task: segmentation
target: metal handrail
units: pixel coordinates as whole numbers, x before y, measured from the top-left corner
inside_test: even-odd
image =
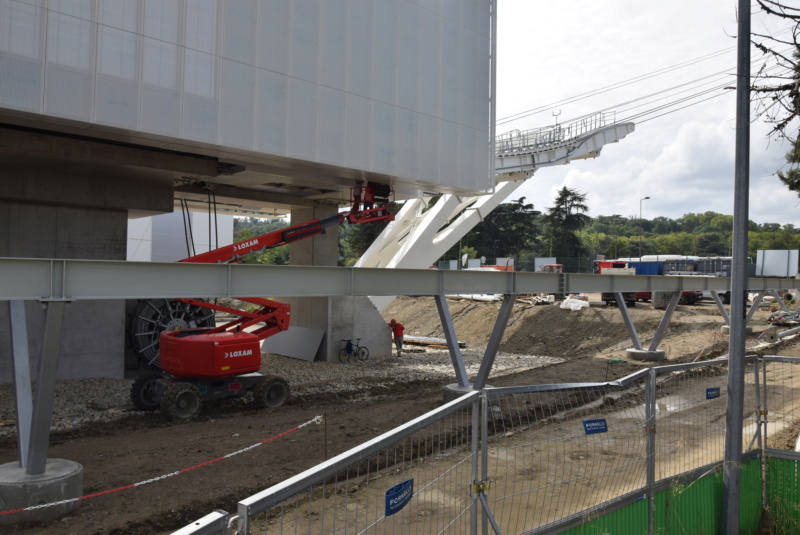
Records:
[[[616,112],[601,112],[566,123],[523,131],[515,130],[501,134],[496,137],[496,154],[500,156],[534,151],[553,146],[572,142],[588,132],[596,130],[616,123]]]

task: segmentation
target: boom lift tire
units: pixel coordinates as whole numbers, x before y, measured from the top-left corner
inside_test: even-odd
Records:
[[[160,404],[156,396],[155,383],[164,376],[160,374],[148,374],[137,377],[131,388],[130,397],[133,404],[139,411],[154,411],[159,409]]]
[[[254,401],[253,402],[256,408],[276,408],[282,406],[288,398],[289,392],[289,384],[282,378],[275,376],[267,376],[261,381],[256,386],[253,390]]]
[[[161,401],[161,412],[166,416],[175,420],[189,420],[194,418],[199,414],[202,403],[199,390],[196,386],[189,383],[179,382],[168,387],[165,391],[163,399]]]
[[[215,314],[214,310],[169,299],[141,300],[131,314],[128,329],[128,333],[130,344],[142,363],[151,368],[160,369],[159,338],[162,331],[167,330],[180,330],[198,328],[211,328],[215,326]]]

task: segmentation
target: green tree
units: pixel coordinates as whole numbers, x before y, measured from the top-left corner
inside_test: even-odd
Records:
[[[762,11],[791,25],[791,40],[773,35],[753,33],[751,38],[754,45],[766,57],[774,61],[777,68],[761,69],[754,77],[751,90],[758,102],[756,117],[774,126],[769,134],[785,139],[789,142],[791,148],[786,154],[787,168],[777,173],[780,180],[800,197],[800,139],[797,132],[797,119],[800,112],[800,44],[796,38],[800,33],[800,11],[795,4],[788,1],[770,0],[756,0]]]
[[[586,254],[577,232],[590,223],[591,219],[585,212],[589,211],[586,202],[586,195],[565,187],[558,192],[554,206],[547,209],[547,214],[543,217],[546,225],[546,238],[549,242],[548,249],[548,256],[565,257],[577,257]]]

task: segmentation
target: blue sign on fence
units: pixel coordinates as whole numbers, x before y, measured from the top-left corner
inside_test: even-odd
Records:
[[[596,419],[594,420],[584,420],[583,423],[586,435],[601,433],[606,433],[608,430],[607,423],[605,419]]]
[[[409,479],[393,487],[386,491],[385,502],[385,516],[390,516],[398,512],[410,501],[413,496],[413,479]]]
[[[719,389],[721,388],[717,387],[715,388],[707,388],[706,391],[706,398],[707,400],[719,398],[721,394]]]

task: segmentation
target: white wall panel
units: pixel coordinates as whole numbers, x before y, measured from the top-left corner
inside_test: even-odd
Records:
[[[221,95],[222,107],[221,111],[220,138],[220,144],[224,145],[251,149],[255,148],[253,139],[256,77],[256,69],[252,65],[227,59],[222,60]]]
[[[416,187],[425,182],[464,191],[491,188],[489,173],[490,91],[490,0],[51,0],[0,0],[0,109],[19,110],[228,147],[392,176],[396,184]]]
[[[373,0],[350,0],[347,52],[348,58],[347,76],[348,80],[348,91],[357,95],[369,98],[373,96],[373,33],[374,29],[373,22]]]
[[[258,66],[272,72],[285,74],[289,73],[290,53],[290,34],[294,9],[293,2],[285,0],[261,0],[258,21]]]
[[[373,16],[373,26],[374,30],[373,43],[373,91],[379,96],[377,100],[394,105],[396,101],[399,50],[403,47],[398,39],[398,4],[394,2],[375,2]]]
[[[381,169],[386,169],[388,174],[392,175],[396,174],[397,154],[395,145],[396,125],[396,115],[397,109],[393,106],[384,103],[376,102],[373,107],[372,137],[371,135],[372,144],[371,153],[372,157],[373,167]]]
[[[419,171],[418,166],[418,145],[420,140],[420,136],[418,114],[412,111],[400,108],[397,112],[396,134],[395,136],[396,142],[397,174],[404,176],[417,176]]]
[[[415,110],[419,109],[419,62],[420,54],[419,17],[419,10],[413,3],[401,2],[398,9],[398,42],[397,59],[398,63],[397,86],[397,98],[396,105],[401,108]]]
[[[370,157],[372,141],[372,103],[368,99],[354,95],[348,93],[347,100],[347,112],[346,135],[347,144],[345,166],[357,169],[372,170]]]
[[[430,51],[441,51],[442,27],[442,19],[433,13],[422,11],[420,21],[420,65],[419,88],[420,94],[419,106],[420,112],[435,117],[440,116],[441,76],[441,64],[442,56],[438,53],[430,53]]]
[[[317,130],[317,103],[318,97],[317,92],[319,85],[299,79],[290,78],[289,85],[288,113],[290,118],[288,122],[288,153],[292,156],[307,160],[316,161]]]
[[[298,0],[294,2],[294,9],[290,29],[291,56],[290,73],[292,77],[311,82],[316,81],[319,63],[320,9],[320,0]]]
[[[344,132],[346,121],[346,94],[342,91],[321,85],[319,89],[319,115],[317,144],[318,150],[318,160],[322,163],[338,164],[344,161],[346,146]]]
[[[288,90],[289,78],[267,70],[260,70],[257,85],[256,128],[256,150],[266,153],[284,156],[288,153],[287,143],[288,119]]]
[[[257,52],[257,42],[255,38],[258,25],[258,3],[246,1],[222,1],[223,11],[223,43],[222,52],[224,57],[239,62],[249,65],[255,65]]]
[[[325,0],[322,4],[322,19],[326,22],[320,26],[320,46],[319,83],[323,86],[345,92],[347,88],[347,73],[348,13],[346,0]]]

